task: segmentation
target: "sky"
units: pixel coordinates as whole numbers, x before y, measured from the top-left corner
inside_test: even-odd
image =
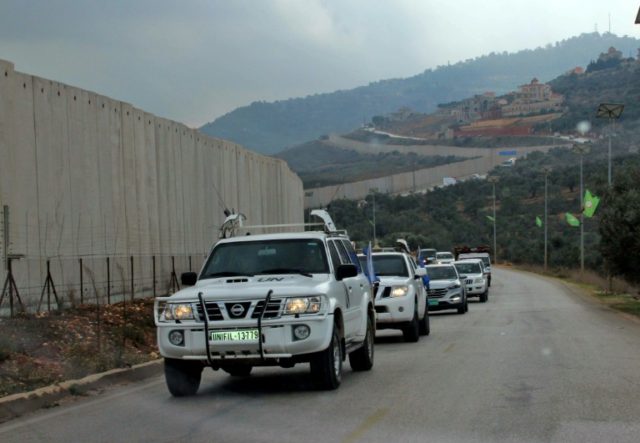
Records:
[[[272,101],[355,87],[383,79],[413,76],[427,69],[491,53],[538,47],[587,32],[607,32],[610,26],[614,34],[640,37],[640,25],[634,25],[639,3],[627,0],[228,0],[0,0],[0,58],[14,63],[16,70],[91,90],[132,104],[151,113],[197,127],[239,107],[255,101]]]

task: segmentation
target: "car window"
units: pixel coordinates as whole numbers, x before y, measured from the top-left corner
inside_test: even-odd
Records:
[[[341,261],[340,256],[337,249],[336,248],[335,243],[334,241],[330,241],[328,242],[329,246],[329,249],[334,268],[334,271],[341,263]]]
[[[481,267],[480,267],[479,263],[456,263],[455,266],[459,273],[462,274],[475,274],[482,273]]]
[[[342,244],[346,250],[347,253],[350,259],[350,262],[357,266],[357,270],[358,268],[358,273],[362,273],[362,268],[359,260],[358,259],[357,254],[352,245],[348,240],[342,240]]]
[[[453,266],[445,266],[431,267],[427,266],[427,274],[431,281],[442,280],[453,280],[458,278],[458,274]]]
[[[284,273],[291,272],[328,273],[329,268],[324,247],[322,241],[315,239],[287,239],[280,240],[243,241],[220,244],[214,248],[201,274],[201,278],[213,278],[222,276],[241,275],[255,275],[263,273],[279,272]]]
[[[403,256],[399,255],[373,255],[373,264],[375,272],[377,276],[397,276],[408,277],[409,273],[406,262]]]

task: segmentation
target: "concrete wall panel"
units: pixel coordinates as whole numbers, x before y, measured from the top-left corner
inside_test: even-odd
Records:
[[[206,253],[217,236],[217,228],[224,219],[224,207],[245,213],[250,224],[302,222],[302,183],[283,162],[247,151],[234,143],[208,137],[179,123],[156,117],[132,106],[94,93],[14,71],[12,63],[0,60],[0,203],[11,207],[12,252],[24,254],[24,259],[14,263],[16,277],[27,304],[33,308],[38,303],[45,277],[46,258],[50,258],[53,279],[62,299],[80,301],[79,278],[82,269],[84,284],[82,299],[93,300],[97,294],[102,304],[109,293],[112,302],[131,296],[131,256],[133,260],[134,294],[150,294],[154,283],[152,257],[156,256],[156,286],[158,295],[169,289],[173,256],[178,275],[190,267],[198,271]],[[111,283],[107,288],[107,256]],[[0,276],[4,280],[5,274],[2,266]]]

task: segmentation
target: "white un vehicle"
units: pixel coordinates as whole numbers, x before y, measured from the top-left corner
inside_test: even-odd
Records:
[[[213,247],[200,273],[186,273],[181,276],[183,284],[192,286],[181,290],[169,297],[158,298],[155,306],[155,320],[159,350],[165,361],[165,378],[170,393],[175,396],[193,395],[197,392],[204,367],[223,370],[234,376],[248,376],[254,366],[278,366],[289,369],[298,363],[309,363],[313,380],[320,389],[336,389],[341,383],[343,364],[348,354],[351,367],[355,372],[372,369],[374,358],[375,315],[370,284],[360,268],[355,252],[345,232],[338,232],[326,211],[315,210],[311,214],[322,218],[324,230],[253,235],[234,235],[242,229],[243,215],[235,214],[228,217],[221,231],[221,238]]]
[[[412,258],[405,252],[381,252],[372,254],[373,267],[376,275],[379,279],[379,284],[375,293],[376,329],[400,329],[403,333],[404,340],[408,342],[418,342],[420,335],[429,335],[430,328],[426,289],[421,278],[427,274],[425,268],[417,267]],[[366,255],[359,255],[361,266],[366,267]]]

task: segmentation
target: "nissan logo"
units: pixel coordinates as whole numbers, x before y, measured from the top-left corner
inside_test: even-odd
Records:
[[[230,310],[231,314],[235,317],[239,317],[243,314],[245,309],[243,305],[239,304],[234,304],[231,308]]]

